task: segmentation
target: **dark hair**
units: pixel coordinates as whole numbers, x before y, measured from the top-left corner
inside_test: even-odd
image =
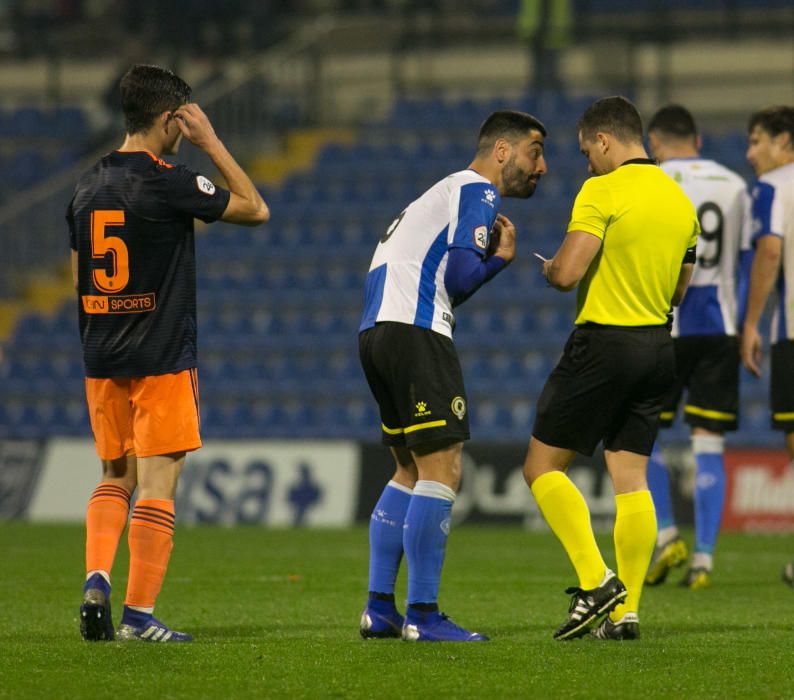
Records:
[[[698,134],[697,126],[691,113],[685,107],[676,104],[672,104],[661,108],[653,115],[648,124],[648,133],[655,131],[670,137],[681,139],[696,138]]]
[[[490,150],[498,138],[505,138],[509,143],[514,143],[527,135],[528,131],[535,130],[546,136],[545,126],[536,118],[529,114],[522,112],[510,110],[500,110],[489,115],[481,126],[479,131],[477,152],[482,153]]]
[[[188,102],[191,92],[190,86],[171,71],[157,66],[138,64],[132,66],[120,81],[121,100],[127,134],[132,134],[149,130],[157,116],[166,111],[173,110]]]
[[[758,126],[772,136],[776,136],[787,131],[790,137],[792,147],[794,147],[794,106],[778,105],[780,106],[771,106],[756,112],[751,115],[748,125],[748,133]]]
[[[641,117],[635,105],[629,100],[622,96],[610,96],[598,100],[588,107],[577,122],[577,128],[586,140],[593,141],[598,132],[605,132],[613,135],[622,142],[627,143],[642,142],[643,130]]]

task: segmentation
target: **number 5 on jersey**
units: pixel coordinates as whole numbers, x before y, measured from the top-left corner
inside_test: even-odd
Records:
[[[125,221],[124,210],[96,210],[91,213],[91,238],[92,258],[104,260],[110,254],[111,270],[109,274],[106,269],[101,268],[93,270],[93,281],[98,290],[108,293],[116,293],[124,289],[129,281],[129,258],[127,246],[122,239],[117,236],[107,235],[106,227],[119,227],[124,225]]]

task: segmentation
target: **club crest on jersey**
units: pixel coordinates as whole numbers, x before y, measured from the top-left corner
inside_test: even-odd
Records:
[[[198,189],[203,193],[209,195],[213,195],[215,192],[215,185],[208,179],[201,175],[197,175],[196,180]]]
[[[483,250],[487,249],[488,241],[488,230],[486,226],[482,225],[475,228],[473,233],[474,241],[475,245],[479,248]]]

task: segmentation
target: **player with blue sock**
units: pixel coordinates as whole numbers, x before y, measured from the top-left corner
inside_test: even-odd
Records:
[[[520,112],[500,111],[490,115],[480,129],[477,152],[469,167],[442,179],[409,205],[388,228],[376,249],[366,281],[364,313],[359,336],[360,357],[369,384],[380,410],[383,443],[392,449],[396,471],[375,505],[370,522],[369,596],[359,629],[364,638],[401,637],[409,641],[485,641],[488,637],[459,627],[438,609],[438,594],[452,510],[460,480],[462,447],[469,434],[466,396],[461,369],[451,335],[455,324],[452,310],[513,261],[515,253],[515,228],[507,218],[498,213],[501,197],[529,198],[546,169],[543,153],[545,128],[536,118]],[[404,619],[395,605],[394,586],[403,554],[408,566],[407,610]]]
[[[661,414],[661,427],[670,427],[685,389],[688,395],[684,407],[685,421],[691,428],[691,441],[696,464],[695,501],[695,550],[681,584],[695,590],[709,585],[713,568],[713,553],[719,532],[725,492],[724,433],[738,427],[739,348],[737,330],[738,309],[745,294],[738,284],[740,268],[750,266],[750,204],[744,179],[718,163],[700,156],[701,140],[691,113],[680,105],[669,105],[659,110],[649,122],[648,133],[650,149],[665,171],[680,184],[697,209],[702,232],[697,245],[697,260],[688,290],[676,313],[673,326],[677,376]],[[657,444],[648,463],[648,481],[656,509],[658,526],[657,545],[646,579],[648,585],[662,584],[671,569],[687,561],[688,549],[675,524],[668,473]]]
[[[791,282],[794,269],[790,246],[794,229],[794,105],[769,106],[753,113],[748,124],[748,148],[746,156],[758,179],[752,189],[753,237],[752,245],[757,253],[749,277],[747,310],[742,331],[741,354],[744,366],[757,377],[761,376],[761,364],[763,344],[759,327],[765,307],[771,296],[773,310],[770,326],[770,404],[773,429],[783,431],[789,459],[794,466],[794,393],[790,390],[794,382],[794,315],[790,312],[794,304],[794,286]],[[785,583],[794,587],[794,561],[784,566],[782,577]]]

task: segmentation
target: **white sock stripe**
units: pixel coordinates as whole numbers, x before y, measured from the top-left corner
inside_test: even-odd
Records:
[[[724,436],[715,436],[693,435],[691,439],[694,454],[723,454],[725,442]]]
[[[390,480],[387,485],[388,486],[410,495],[413,493],[413,490],[408,487],[398,483],[393,480]]]
[[[93,570],[88,572],[87,572],[85,580],[88,581],[93,575],[97,574],[101,576],[107,582],[110,587],[111,583],[109,573],[103,570]]]
[[[132,606],[127,606],[129,609],[147,614],[153,614],[154,607],[150,607]]]
[[[412,494],[449,501],[454,503],[456,496],[455,492],[449,487],[439,482],[427,480],[418,480]]]
[[[694,552],[692,556],[691,563],[691,568],[704,568],[710,571],[713,566],[713,555],[706,552]]]
[[[657,545],[661,547],[665,546],[679,537],[678,527],[674,525],[659,529],[657,535]]]

